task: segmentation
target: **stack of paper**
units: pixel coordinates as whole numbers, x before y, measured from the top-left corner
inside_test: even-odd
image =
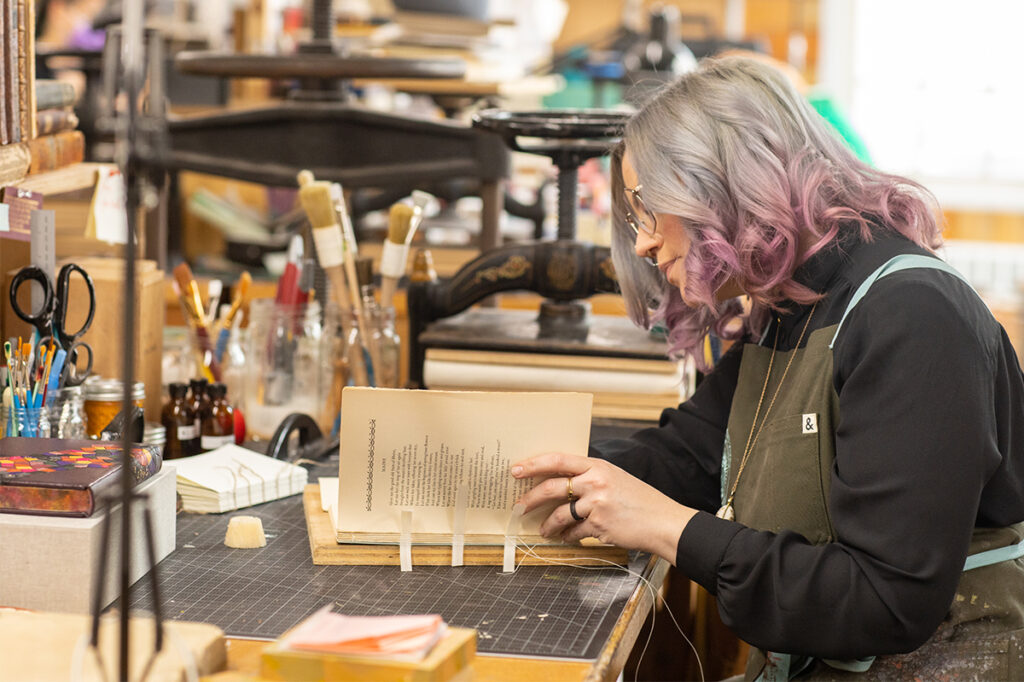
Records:
[[[177,490],[183,501],[185,511],[204,513],[216,513],[238,509],[300,493],[307,482],[308,472],[302,467],[278,460],[238,446],[229,444],[200,455],[174,460],[177,471]]]
[[[290,649],[362,656],[376,656],[395,660],[418,661],[423,659],[447,631],[447,626],[440,615],[373,616],[348,616],[332,612],[330,604],[311,616],[292,631],[283,642]]]

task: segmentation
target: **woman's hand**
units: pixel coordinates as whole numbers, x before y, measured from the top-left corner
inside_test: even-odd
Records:
[[[510,469],[514,478],[546,478],[519,499],[527,512],[552,501],[562,501],[541,525],[540,532],[546,537],[560,537],[568,543],[587,537],[594,537],[603,542],[631,549],[638,549],[659,555],[674,564],[678,540],[683,529],[697,511],[679,504],[652,487],[604,460],[556,453],[537,456],[518,463]],[[578,521],[571,516],[569,494],[570,479],[577,515],[584,520]]]

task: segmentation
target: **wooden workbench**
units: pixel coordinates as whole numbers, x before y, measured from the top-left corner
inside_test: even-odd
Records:
[[[586,572],[566,567],[521,567],[514,577],[486,567],[424,567],[404,575],[394,567],[353,566],[312,566],[301,499],[287,498],[245,509],[243,513],[261,517],[270,543],[256,552],[224,548],[223,535],[232,514],[178,514],[177,549],[158,566],[165,618],[218,624],[229,636],[228,670],[213,677],[218,681],[259,679],[260,652],[266,644],[331,599],[355,615],[366,610],[378,614],[423,610],[441,613],[455,626],[479,628],[481,645],[474,664],[475,680],[496,680],[543,679],[614,680],[622,670],[668,571],[668,562],[645,555],[633,555],[630,569],[642,574],[652,589],[606,570]],[[578,623],[580,630],[569,629],[566,640],[543,639],[540,625],[516,625],[539,609],[566,615],[554,619],[544,631],[558,633],[568,623]],[[127,609],[152,610],[154,597],[149,584],[142,580],[132,587]],[[310,480],[336,472],[336,458],[310,468]],[[600,436],[631,427],[594,425]],[[488,624],[494,615],[499,619],[492,635],[475,623]],[[593,599],[581,599],[584,592],[593,590]],[[516,639],[516,633],[528,633],[527,639]],[[426,587],[439,580],[440,590]]]
[[[641,582],[629,600],[599,658],[594,661],[577,661],[477,655],[473,663],[474,682],[520,682],[524,680],[558,680],[562,682],[590,682],[615,680],[621,672],[636,641],[642,625],[653,604],[651,593]],[[210,678],[210,682],[223,682],[259,680],[260,655],[267,642],[238,639],[228,639],[228,670]],[[653,558],[643,576],[657,589],[664,581],[670,564],[659,558]]]

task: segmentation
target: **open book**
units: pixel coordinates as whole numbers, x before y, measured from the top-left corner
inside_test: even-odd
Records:
[[[539,480],[513,479],[509,472],[513,463],[544,453],[555,452],[587,456],[593,396],[579,393],[530,393],[458,392],[346,387],[343,396],[338,495],[335,514],[338,543],[399,542],[404,511],[411,511],[408,530],[414,543],[450,543],[457,524],[463,526],[466,544],[503,544],[514,502]],[[522,516],[517,535],[529,543],[546,542],[539,534],[539,527],[556,503]],[[457,501],[465,499],[464,521],[460,522]]]
[[[229,443],[201,455],[174,460],[177,473],[177,491],[181,496],[185,511],[204,513],[218,513],[242,508],[301,493],[307,481],[308,471],[302,467],[269,457]]]

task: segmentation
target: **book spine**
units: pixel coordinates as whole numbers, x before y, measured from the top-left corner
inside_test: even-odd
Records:
[[[13,184],[23,179],[28,172],[30,161],[30,154],[25,143],[0,146],[0,185],[6,185]]]
[[[64,167],[84,160],[84,134],[79,130],[61,132],[54,134],[42,136],[28,142],[31,159],[28,173],[32,174],[49,171]]]
[[[62,516],[89,517],[94,511],[94,495],[87,489],[58,488],[38,486],[24,486],[5,484],[0,487],[0,511],[10,513],[58,515]]]
[[[0,62],[0,145],[5,145],[10,143],[10,132],[7,117],[7,103],[9,95],[8,84],[10,77],[7,71],[6,62]],[[6,32],[7,28],[6,19],[6,7],[5,0],[0,0],[0,50],[7,50],[7,39]]]
[[[17,0],[17,12],[18,22],[17,26],[18,40],[17,62],[18,66],[17,73],[18,90],[20,141],[28,141],[31,137],[34,112],[30,111],[28,72],[30,57],[27,51],[28,47],[27,39],[28,5],[34,4],[34,0]]]
[[[35,99],[35,8],[36,0],[25,0],[25,16],[22,49],[25,59],[24,71],[20,74],[23,78],[25,83],[24,118],[23,134],[26,140],[34,139],[38,134],[35,122],[35,113],[37,109]]]
[[[18,99],[19,92],[18,83],[18,55],[17,8],[16,0],[3,0],[3,9],[4,19],[2,67],[7,71],[7,86],[4,95],[6,100],[1,104],[6,107],[6,113],[8,137],[8,143],[20,142],[20,105]]]
[[[60,109],[49,109],[37,111],[36,120],[38,135],[48,135],[69,130],[73,130],[77,128],[79,121],[77,116],[71,108],[64,108]]]
[[[162,458],[161,451],[157,446],[143,445],[138,445],[132,449],[129,464],[130,473],[133,479],[133,484],[136,485],[150,478],[160,471],[162,466]]]
[[[38,79],[35,83],[35,103],[38,110],[61,108],[74,105],[76,97],[74,87],[68,83],[47,79]]]

